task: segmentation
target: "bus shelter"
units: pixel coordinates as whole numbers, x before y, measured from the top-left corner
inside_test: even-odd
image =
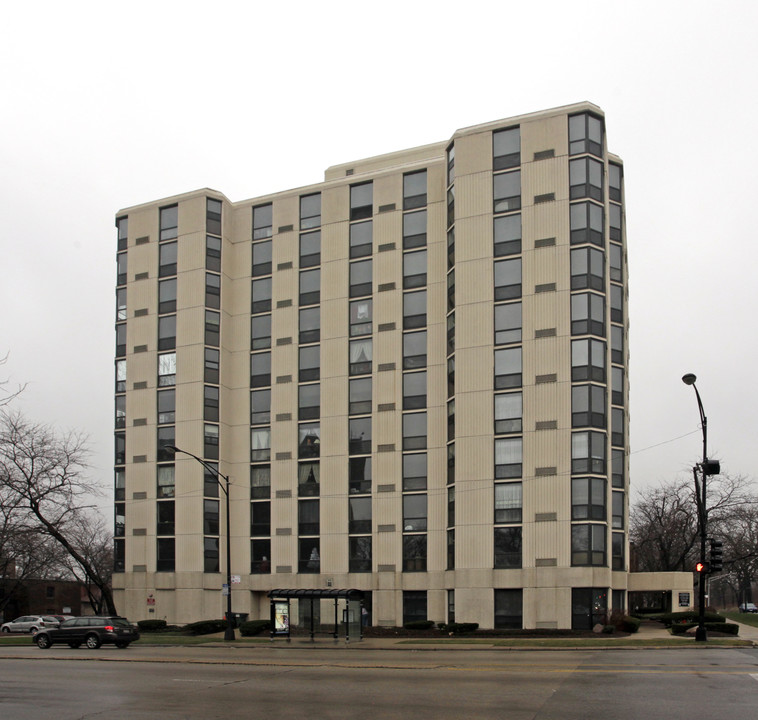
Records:
[[[290,638],[290,603],[292,599],[296,599],[300,602],[310,602],[310,637],[313,642],[316,630],[314,626],[314,603],[325,599],[334,601],[334,626],[332,634],[335,641],[339,640],[339,628],[340,624],[339,609],[339,601],[344,601],[342,624],[344,626],[345,642],[349,644],[351,625],[353,629],[353,637],[357,634],[362,641],[362,615],[364,592],[356,589],[340,589],[326,588],[324,589],[273,589],[268,594],[271,605],[271,640],[278,636]]]

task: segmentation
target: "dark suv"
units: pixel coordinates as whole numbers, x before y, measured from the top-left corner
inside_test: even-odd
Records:
[[[72,648],[77,648],[84,643],[88,648],[97,649],[104,643],[113,644],[118,648],[125,648],[132,642],[139,639],[139,632],[127,619],[116,616],[99,616],[95,617],[79,617],[66,620],[57,628],[45,628],[36,633],[33,640],[40,648],[45,649],[54,644],[67,644]]]

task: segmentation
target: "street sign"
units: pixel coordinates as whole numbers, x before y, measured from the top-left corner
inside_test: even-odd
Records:
[[[241,576],[239,575],[233,575],[232,574],[231,579],[232,584],[237,584],[241,583]]]
[[[222,586],[222,595],[227,597],[230,593],[228,584],[224,583]]]

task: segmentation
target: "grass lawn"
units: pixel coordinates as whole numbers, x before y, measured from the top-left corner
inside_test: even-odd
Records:
[[[754,613],[741,613],[737,611],[719,611],[721,615],[726,616],[729,620],[756,627],[758,627],[758,614]]]

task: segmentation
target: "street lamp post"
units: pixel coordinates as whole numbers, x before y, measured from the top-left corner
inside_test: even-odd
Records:
[[[229,476],[224,475],[206,462],[192,453],[183,450],[175,446],[166,446],[168,450],[190,456],[199,463],[207,470],[215,476],[218,485],[225,495],[226,521],[226,563],[227,585],[227,624],[224,636],[225,641],[235,641],[234,622],[232,612],[232,603],[231,590],[232,586],[231,567],[230,516],[229,489]],[[220,478],[224,479],[225,485],[221,483]]]
[[[696,375],[689,373],[682,376],[682,381],[687,385],[692,386],[695,391],[701,422],[703,442],[703,450],[702,463],[696,464],[693,469],[696,502],[700,535],[700,564],[702,568],[699,580],[698,607],[698,626],[696,632],[696,641],[707,641],[707,634],[705,626],[705,599],[707,569],[706,554],[707,532],[707,519],[706,490],[707,476],[719,474],[720,470],[719,461],[709,460],[707,456],[707,421],[700,395],[696,386]],[[701,477],[699,482],[698,475],[698,468]]]

